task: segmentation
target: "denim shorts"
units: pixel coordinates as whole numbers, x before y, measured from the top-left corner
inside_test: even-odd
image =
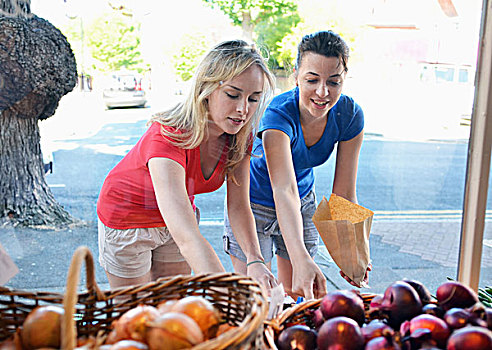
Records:
[[[285,259],[290,260],[277,220],[275,208],[268,207],[254,203],[250,203],[256,223],[256,228],[259,240],[261,252],[266,262],[270,262],[275,254]],[[304,243],[309,254],[314,257],[318,251],[319,235],[312,219],[316,209],[316,199],[314,189],[301,199],[301,211],[303,222]],[[224,233],[223,237],[224,251],[228,254],[233,256],[246,263],[247,259],[234,236],[228,219],[227,210],[225,204],[224,227]]]

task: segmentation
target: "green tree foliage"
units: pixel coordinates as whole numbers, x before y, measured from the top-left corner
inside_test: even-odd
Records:
[[[299,12],[302,19],[290,32],[286,34],[278,45],[278,53],[277,58],[280,66],[289,70],[293,68],[297,54],[297,46],[304,35],[322,30],[331,30],[341,35],[351,49],[350,56],[350,64],[354,64],[361,59],[358,53],[357,48],[358,40],[362,40],[365,27],[353,20],[350,16],[349,8],[341,8],[336,4],[330,4],[322,0],[302,0],[299,5]]]
[[[291,13],[296,11],[297,6],[293,1],[277,0],[204,0],[204,2],[208,4],[213,8],[217,7],[231,19],[235,25],[241,26],[250,23],[254,26],[272,16],[288,15]]]
[[[140,47],[139,24],[131,19],[118,14],[104,14],[93,21],[87,28],[85,35],[87,47],[90,51],[93,59],[92,64],[93,69],[103,72],[117,71],[123,69],[134,70],[141,72],[147,68],[141,56]]]
[[[80,73],[86,73],[88,72],[87,68],[88,64],[91,59],[90,55],[88,55],[88,51],[83,49],[85,45],[84,32],[84,27],[83,20],[79,17],[74,17],[67,25],[60,29],[62,33],[66,36],[67,40],[70,44],[72,50],[76,59],[77,65],[77,71]]]
[[[174,48],[175,54],[172,55],[172,62],[177,76],[183,81],[188,81],[192,77],[197,66],[200,60],[212,45],[212,43],[208,36],[202,33],[190,33],[182,36],[179,47]]]
[[[278,44],[287,33],[301,20],[297,12],[297,5],[295,1],[275,0],[203,0],[213,8],[218,8],[230,18],[235,25],[242,27],[243,35],[246,40],[253,40],[257,42],[268,50],[270,58],[270,66],[277,67]]]
[[[281,57],[280,44],[284,37],[292,32],[292,28],[296,26],[300,20],[300,16],[296,13],[291,14],[293,15],[283,17],[279,16],[271,17],[268,19],[259,23],[256,27],[257,38],[256,40],[258,44],[265,48],[268,52],[268,58],[269,66],[275,69],[283,66],[281,64]]]

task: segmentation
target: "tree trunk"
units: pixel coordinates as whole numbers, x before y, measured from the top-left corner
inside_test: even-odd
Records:
[[[242,33],[245,40],[251,43],[252,41],[253,35],[253,31],[254,27],[252,23],[251,13],[248,11],[244,11],[242,17],[242,25],[241,23],[242,29]]]
[[[75,58],[68,42],[61,32],[48,22],[29,13],[30,0],[0,0],[0,224],[4,223],[41,228],[61,228],[73,224],[82,222],[74,218],[58,204],[45,180],[39,135],[38,120],[47,119],[53,115],[62,96],[71,91],[75,87],[77,76]],[[17,1],[15,7],[12,1]]]
[[[44,169],[40,145],[40,138],[37,118],[20,118],[13,113],[6,111],[0,114],[0,143],[1,147],[0,158],[0,200],[1,216],[21,225],[42,228],[54,228],[77,222],[58,204],[45,180]]]

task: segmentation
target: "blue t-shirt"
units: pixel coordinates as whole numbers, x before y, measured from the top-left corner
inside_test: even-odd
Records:
[[[280,130],[289,136],[294,167],[300,198],[302,198],[310,192],[314,185],[314,173],[313,168],[326,162],[332,153],[337,142],[350,140],[356,136],[363,130],[364,124],[363,112],[359,105],[350,97],[342,94],[338,102],[330,109],[325,129],[322,136],[318,142],[310,147],[306,147],[300,122],[299,103],[299,91],[297,87],[275,97],[266,110],[260,122],[259,132],[254,141],[250,170],[250,198],[252,202],[270,207],[275,207],[272,190],[262,144],[261,133],[268,129]]]

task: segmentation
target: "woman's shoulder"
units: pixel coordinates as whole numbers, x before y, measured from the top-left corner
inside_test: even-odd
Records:
[[[343,141],[351,139],[357,135],[363,130],[364,126],[364,115],[362,110],[352,97],[345,95],[341,95],[340,99],[332,110],[333,116],[334,114],[333,122],[337,124],[340,131],[340,140]]]
[[[342,94],[339,99],[339,100],[334,107],[334,109],[337,113],[338,116],[343,115],[347,116],[348,113],[351,117],[357,114],[361,111],[361,108],[355,100],[350,96],[343,94]]]
[[[157,121],[153,121],[149,126],[148,128],[148,132],[155,133],[160,133],[164,130],[169,133],[176,134],[181,134],[185,133],[183,131],[172,126],[166,125],[161,123]]]
[[[171,126],[164,125],[158,122],[152,122],[145,133],[137,144],[136,148],[149,159],[152,157],[163,157],[172,158],[179,155],[179,163],[188,150],[180,146],[177,142],[180,139],[172,137],[183,132]]]
[[[268,107],[270,109],[287,109],[292,107],[296,107],[298,104],[298,97],[297,88],[296,88],[289,90],[282,93],[274,97],[270,103]]]
[[[273,98],[266,110],[263,119],[267,119],[271,118],[278,119],[279,117],[283,120],[285,119],[290,121],[298,119],[299,108],[298,107],[298,98],[296,93],[296,89],[293,89],[282,93]]]
[[[354,106],[356,103],[353,97],[350,96],[342,93],[337,104],[338,105],[345,107],[347,107]]]
[[[184,131],[175,127],[167,125],[162,124],[158,122],[154,121],[149,126],[146,132],[142,137],[142,141],[146,143],[153,143],[166,144],[169,146],[178,147],[178,144],[181,139],[180,136],[184,134]]]
[[[158,135],[162,136],[166,139],[172,139],[174,134],[175,135],[176,135],[179,140],[180,136],[185,135],[186,131],[175,127],[160,123],[161,122],[153,121],[149,126],[146,133],[153,135]]]

